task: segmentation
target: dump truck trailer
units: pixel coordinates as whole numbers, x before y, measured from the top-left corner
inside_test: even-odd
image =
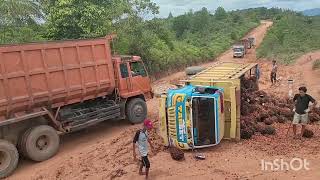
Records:
[[[256,43],[255,42],[255,38],[254,37],[250,37],[248,38],[249,42],[249,46],[250,48],[254,48]]]
[[[246,49],[245,54],[247,53],[247,49],[250,49],[251,48],[249,39],[244,38],[246,39],[241,39],[239,43],[242,44],[245,48]]]
[[[16,167],[20,155],[35,161],[44,161],[55,155],[59,148],[59,135],[80,130],[103,121],[115,119],[127,119],[132,123],[140,123],[145,119],[147,112],[146,99],[153,97],[149,76],[140,57],[136,56],[112,56],[110,43],[115,36],[111,35],[103,38],[93,39],[58,41],[0,46],[0,144],[0,177],[5,177],[11,174]]]
[[[256,76],[258,71],[256,70],[258,66],[256,63],[242,63],[220,62],[193,76],[189,80],[184,80],[185,86],[175,89],[171,89],[160,95],[159,101],[160,105],[159,113],[160,121],[160,134],[166,146],[175,146],[182,149],[202,148],[216,145],[220,143],[222,139],[240,140],[240,124],[241,86],[242,88],[241,80],[244,78],[251,78]]]

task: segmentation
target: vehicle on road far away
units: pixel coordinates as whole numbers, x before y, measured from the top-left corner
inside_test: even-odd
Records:
[[[254,48],[255,46],[255,38],[254,37],[250,37],[248,38],[249,42],[249,46],[250,48]]]
[[[233,48],[233,56],[234,58],[238,57],[239,58],[243,58],[245,54],[246,50],[244,45],[238,44],[240,45],[234,45]]]

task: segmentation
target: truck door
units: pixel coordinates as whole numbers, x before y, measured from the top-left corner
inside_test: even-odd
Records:
[[[128,62],[122,62],[119,67],[120,71],[119,84],[119,89],[122,95],[122,93],[123,93],[127,94],[129,91],[131,86],[131,82],[129,74]]]

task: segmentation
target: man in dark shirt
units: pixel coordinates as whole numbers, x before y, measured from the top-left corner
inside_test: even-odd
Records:
[[[293,127],[294,137],[297,138],[296,134],[297,124],[301,124],[302,126],[301,132],[301,136],[303,135],[305,128],[308,123],[309,119],[308,118],[308,114],[310,110],[309,107],[309,103],[312,102],[314,107],[315,107],[317,103],[313,97],[307,94],[306,95],[307,89],[306,87],[300,87],[299,90],[299,94],[296,94],[293,99],[295,103],[294,113],[295,111],[295,113],[293,121]]]

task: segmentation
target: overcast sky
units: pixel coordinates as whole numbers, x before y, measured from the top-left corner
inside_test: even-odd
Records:
[[[306,10],[304,9],[320,8],[320,0],[152,0],[160,6],[160,17],[167,17],[170,11],[174,16],[178,15],[183,14],[191,9],[195,11],[200,9],[205,6],[209,11],[214,12],[215,9],[220,6],[224,7],[227,10],[231,10],[251,8],[258,7],[277,7],[296,10],[299,11]]]

